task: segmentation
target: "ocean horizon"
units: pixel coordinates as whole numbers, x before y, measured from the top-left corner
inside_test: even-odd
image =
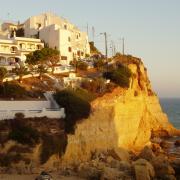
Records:
[[[180,129],[180,98],[160,98],[160,102],[163,110],[168,116],[170,122],[178,129]]]

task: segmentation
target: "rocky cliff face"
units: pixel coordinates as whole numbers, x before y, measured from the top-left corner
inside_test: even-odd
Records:
[[[133,74],[130,85],[129,89],[125,89],[117,88],[111,93],[107,94],[102,97],[95,100],[92,104],[92,112],[89,118],[82,121],[78,123],[74,135],[68,135],[68,142],[66,151],[63,157],[63,162],[68,163],[72,163],[81,161],[85,161],[89,159],[95,151],[111,149],[118,147],[134,151],[138,151],[142,149],[145,145],[149,144],[151,136],[157,132],[163,134],[169,135],[180,134],[168,121],[166,114],[164,114],[159,103],[157,96],[152,91],[150,82],[148,78],[146,69],[141,61],[140,63],[132,63],[128,64]]]

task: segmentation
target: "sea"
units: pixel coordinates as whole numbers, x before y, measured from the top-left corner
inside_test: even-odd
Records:
[[[178,129],[180,129],[180,98],[160,98],[160,101],[163,111],[168,115],[169,119],[169,120],[174,126],[175,127]]]
[[[160,101],[163,111],[168,115],[169,119],[170,122],[178,129],[180,129],[180,98],[161,98]],[[168,149],[166,150],[168,154],[174,156],[172,157],[176,157],[176,159],[180,160],[180,146],[175,146],[175,142],[178,140],[180,140],[180,137],[176,137],[178,136],[174,137],[173,137],[166,139],[166,141],[169,145]]]

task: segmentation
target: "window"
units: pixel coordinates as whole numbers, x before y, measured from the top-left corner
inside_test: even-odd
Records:
[[[77,51],[77,55],[80,56],[80,51]]]
[[[81,56],[84,56],[84,52],[81,52]]]
[[[72,48],[70,46],[68,49],[69,52],[72,52]]]
[[[68,36],[68,41],[71,42],[71,38],[69,37]]]
[[[67,25],[65,23],[64,28],[65,29],[67,30]]]
[[[61,56],[61,60],[67,60],[67,56]]]

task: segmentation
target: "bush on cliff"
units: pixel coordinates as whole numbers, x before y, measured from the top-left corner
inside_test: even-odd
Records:
[[[21,126],[19,122],[18,121],[16,125],[14,124],[12,125],[12,129],[9,134],[9,139],[16,141],[21,144],[28,145],[33,145],[37,143],[38,143],[40,134],[39,136],[39,134],[38,131],[28,126],[22,125]]]
[[[59,155],[60,158],[62,154],[64,154],[66,148],[67,142],[67,138],[65,134],[53,136],[51,135],[44,134],[43,136],[42,134],[42,140],[43,140],[41,148],[40,160],[42,164],[46,163],[50,157],[54,154],[55,154]]]
[[[88,103],[87,93],[86,95],[81,93],[82,92],[80,89],[75,91],[68,89],[61,91],[56,93],[55,96],[54,96],[57,102],[60,106],[65,108],[66,117],[65,120],[65,129],[67,133],[74,133],[74,127],[77,121],[88,117],[90,113],[91,107],[89,101]]]
[[[27,95],[27,91],[17,83],[13,82],[5,82],[4,85],[0,85],[0,95],[1,97],[16,98],[21,98],[26,96]]]
[[[120,86],[124,88],[128,88],[129,86],[131,74],[132,74],[129,68],[121,64],[119,64],[117,68],[113,70],[106,72],[103,74],[104,78],[109,79]]]

